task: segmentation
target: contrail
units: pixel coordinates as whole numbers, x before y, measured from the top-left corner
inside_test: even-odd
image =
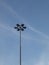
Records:
[[[0,23],[0,28],[11,32],[17,35],[18,37],[19,35],[14,28],[11,27],[7,25]],[[36,38],[32,38],[32,37],[28,35],[28,37],[26,34],[21,36],[24,37],[22,38],[29,40],[34,40],[35,41],[36,39],[37,42],[46,43],[47,42],[48,44],[49,41],[47,40],[43,41],[45,40],[41,40]]]
[[[49,36],[42,32],[41,32],[33,27],[31,26],[27,23],[23,20],[23,22],[25,22],[25,24],[31,31],[36,32],[36,33],[41,35],[48,40],[49,40]]]
[[[37,30],[29,25],[29,24],[26,23],[25,22],[24,19],[23,19],[19,16],[17,14],[11,7],[4,3],[1,4],[10,11],[15,18],[17,17],[18,19],[22,19],[23,23],[25,23],[26,24],[28,28],[32,31],[37,33],[41,35],[47,39],[49,39],[49,36],[48,36],[42,32],[41,32],[38,30]]]
[[[6,30],[8,30],[16,34],[16,30],[13,28],[9,26],[3,25],[5,24],[0,23],[0,28],[2,28]]]
[[[49,39],[49,36],[48,36],[42,32],[39,31],[29,25],[28,26],[31,31],[32,29],[32,31],[37,33],[40,34],[47,39]]]
[[[11,12],[12,13],[10,14],[16,18],[20,18],[18,15],[10,6],[3,2],[0,3],[0,4]]]
[[[0,29],[3,29],[11,32],[17,35],[18,36],[19,36],[19,32],[18,34],[15,29],[14,30],[14,26],[13,28],[9,26],[5,25],[1,23],[0,24]],[[29,36],[30,35],[26,36],[26,34],[21,36],[24,37],[22,38],[29,40],[34,40],[38,41],[38,39],[35,39]]]

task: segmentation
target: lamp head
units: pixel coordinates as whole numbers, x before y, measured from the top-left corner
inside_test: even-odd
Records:
[[[16,31],[21,31],[19,30],[23,31],[25,31],[23,30],[27,28],[23,25],[25,24],[18,25],[20,24],[16,24],[16,27],[13,27],[18,30]]]

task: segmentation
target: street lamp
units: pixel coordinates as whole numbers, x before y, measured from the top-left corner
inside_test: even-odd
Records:
[[[25,31],[23,30],[27,28],[23,25],[25,24],[18,25],[20,24],[16,24],[16,27],[13,27],[18,30],[16,31],[20,31],[20,65],[21,65],[21,31]]]

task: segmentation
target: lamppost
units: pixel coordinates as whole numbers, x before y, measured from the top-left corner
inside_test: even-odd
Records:
[[[18,25],[20,24],[16,24],[16,27],[13,27],[18,30],[16,31],[20,31],[20,65],[21,65],[21,31],[25,31],[23,30],[27,28],[23,25],[25,24]]]

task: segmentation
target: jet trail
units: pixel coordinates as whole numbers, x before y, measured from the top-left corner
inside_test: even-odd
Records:
[[[32,31],[37,33],[41,35],[47,39],[49,39],[49,36],[45,34],[42,32],[41,32],[38,30],[34,28],[29,25],[28,24],[28,28]]]
[[[41,32],[38,30],[32,27],[23,20],[25,19],[23,19],[19,16],[17,14],[12,8],[5,3],[2,3],[2,5],[10,11],[15,18],[17,17],[17,18],[22,20],[23,22],[24,23],[25,23],[28,28],[32,31],[37,33],[41,35],[47,39],[49,39],[49,35],[48,37],[45,33]]]

